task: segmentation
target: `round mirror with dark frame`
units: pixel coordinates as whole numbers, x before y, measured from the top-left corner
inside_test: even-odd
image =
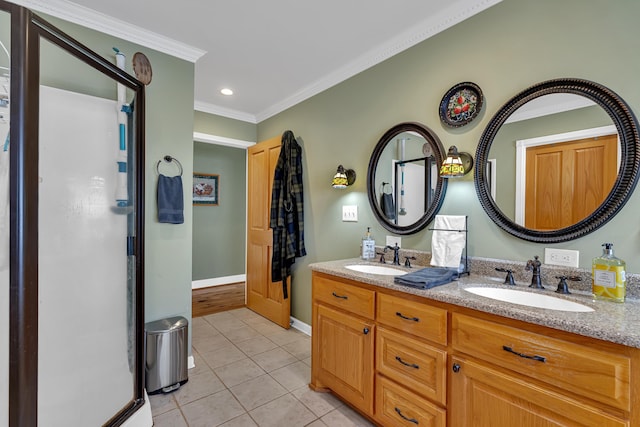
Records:
[[[374,149],[368,166],[367,181],[368,198],[375,217],[384,228],[396,234],[407,235],[415,233],[423,229],[432,221],[439,210],[444,199],[447,181],[439,176],[439,167],[442,163],[446,154],[440,140],[432,130],[422,124],[414,122],[405,122],[394,126],[382,135]]]
[[[481,204],[491,219],[506,232],[525,240],[542,243],[554,243],[572,240],[593,232],[608,222],[626,203],[636,186],[640,161],[640,140],[637,120],[630,108],[617,94],[600,84],[585,80],[566,78],[546,81],[530,87],[513,97],[495,114],[482,134],[476,153],[475,186]]]

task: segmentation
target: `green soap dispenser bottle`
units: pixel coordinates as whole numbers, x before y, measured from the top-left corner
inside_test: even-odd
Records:
[[[602,243],[603,251],[601,256],[593,259],[592,266],[592,288],[593,296],[597,299],[608,300],[621,303],[625,301],[626,293],[626,262],[614,256],[613,247],[613,243]]]
[[[370,231],[370,227],[367,227],[367,231],[366,234],[362,240],[361,251],[361,258],[364,260],[370,260],[375,258],[375,242],[371,236]]]

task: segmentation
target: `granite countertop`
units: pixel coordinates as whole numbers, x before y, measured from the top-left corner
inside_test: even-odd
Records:
[[[571,295],[562,295],[554,293],[556,286],[546,286],[546,290],[533,290],[524,283],[519,283],[514,287],[502,284],[504,277],[492,277],[473,274],[462,277],[456,281],[427,290],[413,288],[394,283],[394,276],[369,274],[350,270],[346,266],[356,264],[383,265],[379,263],[364,261],[358,258],[331,261],[309,264],[312,270],[393,290],[420,296],[437,301],[474,309],[480,311],[527,322],[640,349],[640,299],[628,298],[624,304],[605,301],[594,300],[589,292],[573,289]],[[500,288],[515,289],[526,292],[541,293],[580,303],[595,309],[591,312],[571,312],[537,308],[495,300],[470,293],[465,288],[479,285]],[[409,268],[387,264],[385,266],[410,272],[420,270],[420,265]]]

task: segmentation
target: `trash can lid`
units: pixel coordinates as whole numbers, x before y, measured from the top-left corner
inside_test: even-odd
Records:
[[[165,332],[186,327],[188,324],[188,320],[180,315],[175,317],[167,318],[158,320],[151,322],[145,324],[145,330],[150,333]]]

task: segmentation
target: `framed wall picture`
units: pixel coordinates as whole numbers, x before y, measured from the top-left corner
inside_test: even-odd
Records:
[[[193,189],[192,193],[193,201],[193,205],[211,206],[219,204],[219,175],[215,174],[193,173]]]

